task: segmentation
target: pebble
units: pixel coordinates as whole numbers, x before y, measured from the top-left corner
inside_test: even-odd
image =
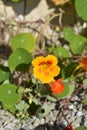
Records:
[[[78,118],[79,117],[83,115],[83,112],[82,111],[78,111],[77,114]]]
[[[34,127],[35,129],[38,125],[43,124],[45,123],[45,122],[44,118],[39,119],[35,116],[33,116],[30,118],[22,122],[22,123],[10,113],[9,112],[4,110],[0,110],[0,130],[24,130],[22,129],[27,130],[34,130]],[[82,121],[82,118],[84,118],[83,122],[82,124],[87,127],[87,110],[82,107],[80,109],[80,105],[72,103],[72,104],[69,105],[70,109],[71,108],[70,110],[66,110],[64,113],[65,117],[66,117],[73,127],[74,128],[79,127]],[[50,123],[50,124],[54,125],[53,124],[56,119],[58,112],[58,110],[53,110],[53,112],[52,110],[46,118],[46,123]],[[66,120],[65,122],[63,118],[61,121],[62,123],[62,120],[65,124],[65,125],[67,124]]]
[[[71,125],[74,127],[72,128],[76,128],[80,126],[81,118],[78,118],[71,123]]]
[[[70,124],[72,125],[74,129],[80,126],[81,125],[77,122],[75,121],[72,123]]]
[[[15,19],[16,22],[23,21],[24,19],[23,15],[20,15],[16,18]]]
[[[83,24],[83,29],[87,28],[87,23],[85,21]]]
[[[39,126],[37,125],[40,124],[40,121],[37,117],[35,121],[33,124],[34,128],[35,127]]]
[[[72,110],[74,107],[73,103],[72,105],[69,105],[68,108]]]
[[[45,121],[43,117],[40,121],[40,124],[45,124]]]
[[[86,128],[87,126],[87,120],[85,120],[84,125]]]

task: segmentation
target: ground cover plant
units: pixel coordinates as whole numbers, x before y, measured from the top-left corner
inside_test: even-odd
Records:
[[[79,93],[80,90],[85,90],[85,94],[87,94],[87,38],[85,30],[83,28],[81,33],[77,34],[76,33],[72,26],[63,26],[62,23],[62,19],[61,14],[64,15],[63,14],[67,15],[66,10],[63,9],[64,13],[57,14],[56,13],[51,15],[47,22],[43,23],[40,24],[44,24],[44,28],[47,25],[52,26],[55,31],[59,33],[60,32],[64,33],[63,34],[63,45],[57,45],[52,43],[52,44],[48,46],[43,44],[42,37],[43,39],[42,34],[43,27],[42,29],[39,33],[39,37],[35,37],[33,33],[27,32],[23,32],[19,33],[18,30],[14,33],[14,22],[9,24],[9,28],[11,29],[12,34],[9,41],[9,47],[11,48],[11,52],[8,57],[7,60],[7,66],[0,64],[0,101],[3,109],[5,109],[9,111],[15,115],[15,116],[21,120],[27,119],[29,116],[34,115],[38,116],[40,118],[47,116],[48,113],[53,109],[52,106],[48,106],[47,101],[49,101],[62,104],[61,103],[61,102],[66,101],[63,105],[59,114],[57,118],[57,122],[56,127],[60,126],[61,116],[64,116],[63,110],[64,112],[67,108],[67,106],[72,99],[72,98],[75,94]],[[87,0],[81,1],[83,0],[52,0],[52,2],[57,8],[64,7],[68,4],[67,7],[68,9],[68,5],[73,8],[72,13],[74,18],[79,17],[80,17],[83,23],[87,20],[87,13],[86,15],[87,9]],[[55,25],[51,23],[53,19],[57,16],[59,16],[59,25]],[[75,130],[85,130],[87,129],[84,125],[74,129]],[[68,122],[68,126],[64,129],[67,130],[73,130],[73,127],[69,124],[69,120]],[[10,2],[19,2],[22,0],[10,0]],[[82,101],[86,106],[87,104],[87,99],[85,99]],[[68,48],[65,48],[64,45],[66,43],[68,44]],[[40,48],[40,43],[42,46],[42,48]],[[21,82],[19,82],[20,77],[21,78]],[[25,80],[21,77],[24,76]],[[44,39],[46,43],[45,36],[44,38]],[[21,24],[23,23],[17,23],[19,24],[17,25]],[[3,24],[3,21],[0,22]]]

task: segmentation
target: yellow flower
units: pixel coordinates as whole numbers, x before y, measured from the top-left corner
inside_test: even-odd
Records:
[[[38,79],[43,83],[49,83],[54,80],[54,77],[58,75],[60,72],[60,67],[57,65],[58,61],[56,57],[52,55],[49,55],[45,57],[41,56],[40,56],[36,58],[32,61],[32,64],[34,68],[33,67],[34,75],[37,79]]]

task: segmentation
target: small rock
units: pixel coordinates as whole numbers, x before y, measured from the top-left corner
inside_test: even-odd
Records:
[[[82,117],[83,113],[82,111],[78,111],[76,115],[80,117],[81,115]]]
[[[15,20],[17,22],[25,20],[24,19],[23,15],[19,15]]]
[[[69,105],[68,108],[72,110],[74,107],[73,103],[72,105]]]
[[[77,116],[77,119],[73,121],[71,125],[75,128],[80,126],[80,125],[82,118],[83,117],[79,117],[79,119]]]
[[[37,117],[35,121],[33,124],[34,127],[37,127],[40,123],[40,121]]]
[[[83,24],[83,28],[84,30],[87,26],[87,23],[85,21]]]
[[[85,125],[87,128],[87,121],[85,121],[84,123],[84,127]]]
[[[44,118],[43,118],[40,120],[40,124],[44,124],[45,122]]]

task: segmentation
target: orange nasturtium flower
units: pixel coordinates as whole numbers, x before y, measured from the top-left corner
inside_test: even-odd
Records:
[[[86,72],[87,70],[87,56],[85,57],[84,57],[80,63],[80,65]]]
[[[69,1],[70,0],[51,0],[53,1],[55,5],[60,5],[65,3]]]
[[[62,78],[59,79],[54,81],[53,81],[49,84],[51,88],[51,90],[53,93],[54,94],[61,94],[63,92],[64,88],[64,84],[62,82]]]
[[[36,58],[32,61],[32,64],[34,68],[33,67],[34,75],[37,79],[38,79],[43,83],[49,83],[54,80],[54,77],[58,75],[60,72],[60,68],[57,64],[58,62],[57,58],[53,55],[49,55],[45,57],[41,56],[40,56]]]
[[[86,71],[87,71],[87,56],[83,58],[82,59],[81,61],[75,69],[74,72],[79,69],[81,68]]]

